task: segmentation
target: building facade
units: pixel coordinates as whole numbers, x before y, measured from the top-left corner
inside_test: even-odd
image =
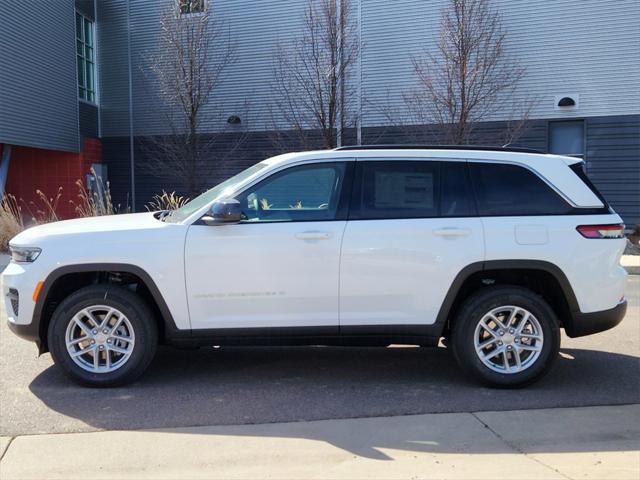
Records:
[[[0,133],[6,191],[30,200],[36,188],[51,196],[60,185],[71,196],[74,181],[85,178],[92,166],[103,165],[117,203],[131,203],[136,210],[142,210],[153,194],[166,190],[182,189],[169,172],[154,173],[143,167],[150,153],[144,146],[144,137],[170,134],[159,112],[157,85],[149,74],[149,59],[159,52],[160,16],[178,0],[58,0],[40,3],[27,18],[18,6],[6,1],[0,4]],[[640,3],[634,0],[493,0],[493,6],[500,11],[510,53],[527,69],[516,94],[536,101],[518,144],[554,153],[578,155],[586,160],[589,176],[629,226],[640,222]],[[220,131],[230,116],[240,117],[246,140],[241,154],[219,166],[209,180],[212,184],[276,152],[270,133],[270,115],[273,104],[273,60],[277,46],[300,35],[305,0],[202,0],[204,7],[221,22],[236,46],[236,61],[230,66],[207,108],[212,112],[202,134]],[[359,132],[345,138],[343,143],[414,143],[416,127],[389,122],[387,112],[402,106],[402,95],[416,83],[411,59],[437,43],[441,12],[448,0],[352,0],[362,48],[356,79],[361,109]],[[476,143],[495,144],[509,120],[506,111],[477,126]]]

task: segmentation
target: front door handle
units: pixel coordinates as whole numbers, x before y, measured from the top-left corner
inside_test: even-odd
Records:
[[[438,236],[449,237],[456,237],[467,236],[471,234],[471,229],[466,228],[448,227],[443,227],[445,228],[437,229],[433,230],[433,234]]]
[[[307,231],[301,232],[295,234],[295,238],[302,240],[314,240],[329,239],[333,235],[329,232],[313,231]]]

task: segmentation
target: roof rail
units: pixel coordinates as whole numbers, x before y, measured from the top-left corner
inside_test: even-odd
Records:
[[[466,145],[430,145],[408,144],[378,144],[376,145],[352,145],[335,148],[336,151],[363,150],[403,149],[426,149],[449,150],[471,150],[492,151],[509,152],[542,154],[547,153],[539,150],[529,148],[508,146]]]

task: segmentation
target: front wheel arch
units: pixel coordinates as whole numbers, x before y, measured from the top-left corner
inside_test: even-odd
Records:
[[[178,330],[173,317],[162,295],[150,275],[143,268],[130,264],[104,263],[94,263],[63,266],[51,272],[44,281],[35,306],[32,323],[37,327],[38,348],[40,354],[48,352],[48,327],[55,309],[65,298],[84,287],[97,284],[136,285],[136,291],[145,301],[151,309],[157,324],[161,341],[164,341],[169,333]]]

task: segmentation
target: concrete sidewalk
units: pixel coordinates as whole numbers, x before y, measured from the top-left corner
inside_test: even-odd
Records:
[[[640,275],[640,255],[623,255],[621,258],[620,263],[627,271],[630,274]]]
[[[377,478],[506,479],[523,478],[638,479],[640,475],[640,405],[428,415],[219,427],[202,427],[145,431],[111,431],[88,433],[24,436],[1,440],[0,451],[6,450],[0,462],[0,479],[93,478],[244,478]]]

